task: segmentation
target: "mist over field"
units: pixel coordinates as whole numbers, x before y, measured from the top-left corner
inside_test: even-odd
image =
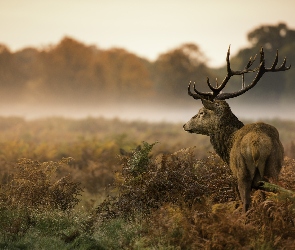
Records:
[[[226,64],[219,68],[212,68],[208,66],[206,58],[198,45],[190,43],[184,44],[161,54],[154,62],[144,59],[121,48],[115,48],[104,50],[92,45],[88,45],[69,37],[65,37],[57,44],[40,49],[30,47],[14,52],[10,51],[9,45],[0,44],[0,115],[8,116],[12,115],[24,117],[30,119],[49,116],[62,116],[74,118],[82,118],[90,116],[111,118],[116,117],[125,120],[137,119],[147,121],[185,122],[196,113],[201,106],[201,102],[193,100],[186,92],[189,81],[196,82],[196,88],[201,91],[208,91],[207,76],[213,83],[217,77],[219,84],[226,75]],[[276,118],[294,120],[293,108],[295,104],[295,74],[293,68],[284,72],[266,73],[255,87],[242,95],[228,101],[235,114],[242,119],[267,119]],[[286,24],[280,23],[276,25],[263,25],[248,33],[249,47],[240,49],[238,53],[230,56],[230,62],[233,70],[243,69],[251,56],[257,54],[264,46],[266,67],[270,67],[274,60],[277,49],[279,53],[278,66],[282,64],[283,58],[287,57],[286,67],[295,63],[295,30],[290,29]],[[233,93],[241,89],[241,76],[233,76],[223,91]],[[257,73],[249,73],[245,75],[246,85],[251,83]],[[250,67],[257,68],[259,59]]]
[[[48,117],[61,117],[77,119],[83,119],[89,117],[102,117],[111,119],[116,118],[126,121],[137,120],[149,122],[159,122],[184,123],[188,121],[191,117],[195,115],[202,106],[200,101],[195,101],[184,106],[174,107],[170,107],[159,104],[141,105],[136,104],[124,105],[118,105],[96,106],[82,107],[70,105],[66,106],[53,105],[40,105],[30,106],[25,104],[17,105],[2,105],[0,108],[0,116],[16,116],[31,120]],[[269,104],[269,105],[262,104],[252,105],[240,105],[233,102],[229,102],[232,110],[237,117],[242,120],[256,121],[260,121],[272,119],[295,120],[293,105],[283,107]]]

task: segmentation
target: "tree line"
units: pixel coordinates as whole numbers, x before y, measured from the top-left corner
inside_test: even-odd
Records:
[[[199,80],[201,90],[207,90],[206,77],[213,79],[217,76],[221,81],[226,73],[226,66],[217,69],[209,67],[205,56],[198,45],[190,43],[184,44],[174,49],[163,53],[153,62],[140,57],[121,48],[101,49],[99,47],[87,45],[70,37],[65,37],[57,45],[51,45],[41,49],[35,48],[25,48],[13,53],[6,45],[0,44],[0,103],[29,103],[33,104],[44,103],[67,104],[71,103],[96,105],[110,103],[135,102],[148,103],[152,101],[179,105],[187,102],[187,85],[189,81]],[[234,69],[241,69],[246,65],[249,58],[259,51],[262,45],[264,48],[266,60],[270,63],[274,59],[275,51],[279,50],[281,57],[286,55],[288,63],[293,64],[295,56],[295,30],[288,28],[286,24],[280,23],[276,25],[263,25],[248,33],[249,47],[240,49],[237,54],[230,57]],[[256,86],[254,91],[241,97],[241,102],[254,102],[262,100],[276,100],[278,103],[292,101],[295,93],[295,85],[293,81],[295,73],[291,70],[283,73],[269,74]],[[234,79],[227,88],[232,91],[240,87],[240,79]]]

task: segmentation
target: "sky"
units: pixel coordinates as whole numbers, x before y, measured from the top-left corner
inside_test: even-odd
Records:
[[[242,48],[249,46],[246,34],[261,25],[276,25],[280,22],[286,23],[289,28],[295,29],[295,0],[249,0],[245,1],[233,0],[152,0],[25,0],[0,0],[0,43],[4,44],[14,51],[31,46],[42,49],[47,46],[57,44],[63,37],[68,36],[88,45],[94,45],[102,49],[117,47],[123,48],[137,55],[153,61],[160,55],[185,43],[194,43],[198,45],[208,60],[208,66],[217,67],[225,63],[225,58],[227,49],[230,43],[233,54]]]

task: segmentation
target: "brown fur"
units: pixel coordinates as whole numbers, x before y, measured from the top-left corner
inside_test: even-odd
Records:
[[[239,191],[244,207],[244,212],[248,209],[251,201],[250,197],[251,189],[257,187],[257,182],[266,179],[277,179],[282,165],[284,150],[279,138],[279,134],[275,127],[264,123],[256,123],[245,125],[232,113],[230,107],[225,101],[215,100],[214,102],[202,100],[204,107],[200,109],[199,113],[195,116],[183,126],[187,132],[208,135],[213,146],[216,152],[229,166],[238,180]]]

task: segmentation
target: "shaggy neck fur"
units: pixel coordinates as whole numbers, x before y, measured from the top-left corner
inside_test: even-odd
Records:
[[[233,141],[233,137],[236,131],[243,127],[245,125],[240,121],[239,121],[237,117],[229,111],[229,113],[222,116],[218,125],[214,133],[210,135],[210,141],[213,146],[214,149],[219,156],[228,164],[229,164],[230,157],[230,153],[232,146]]]

